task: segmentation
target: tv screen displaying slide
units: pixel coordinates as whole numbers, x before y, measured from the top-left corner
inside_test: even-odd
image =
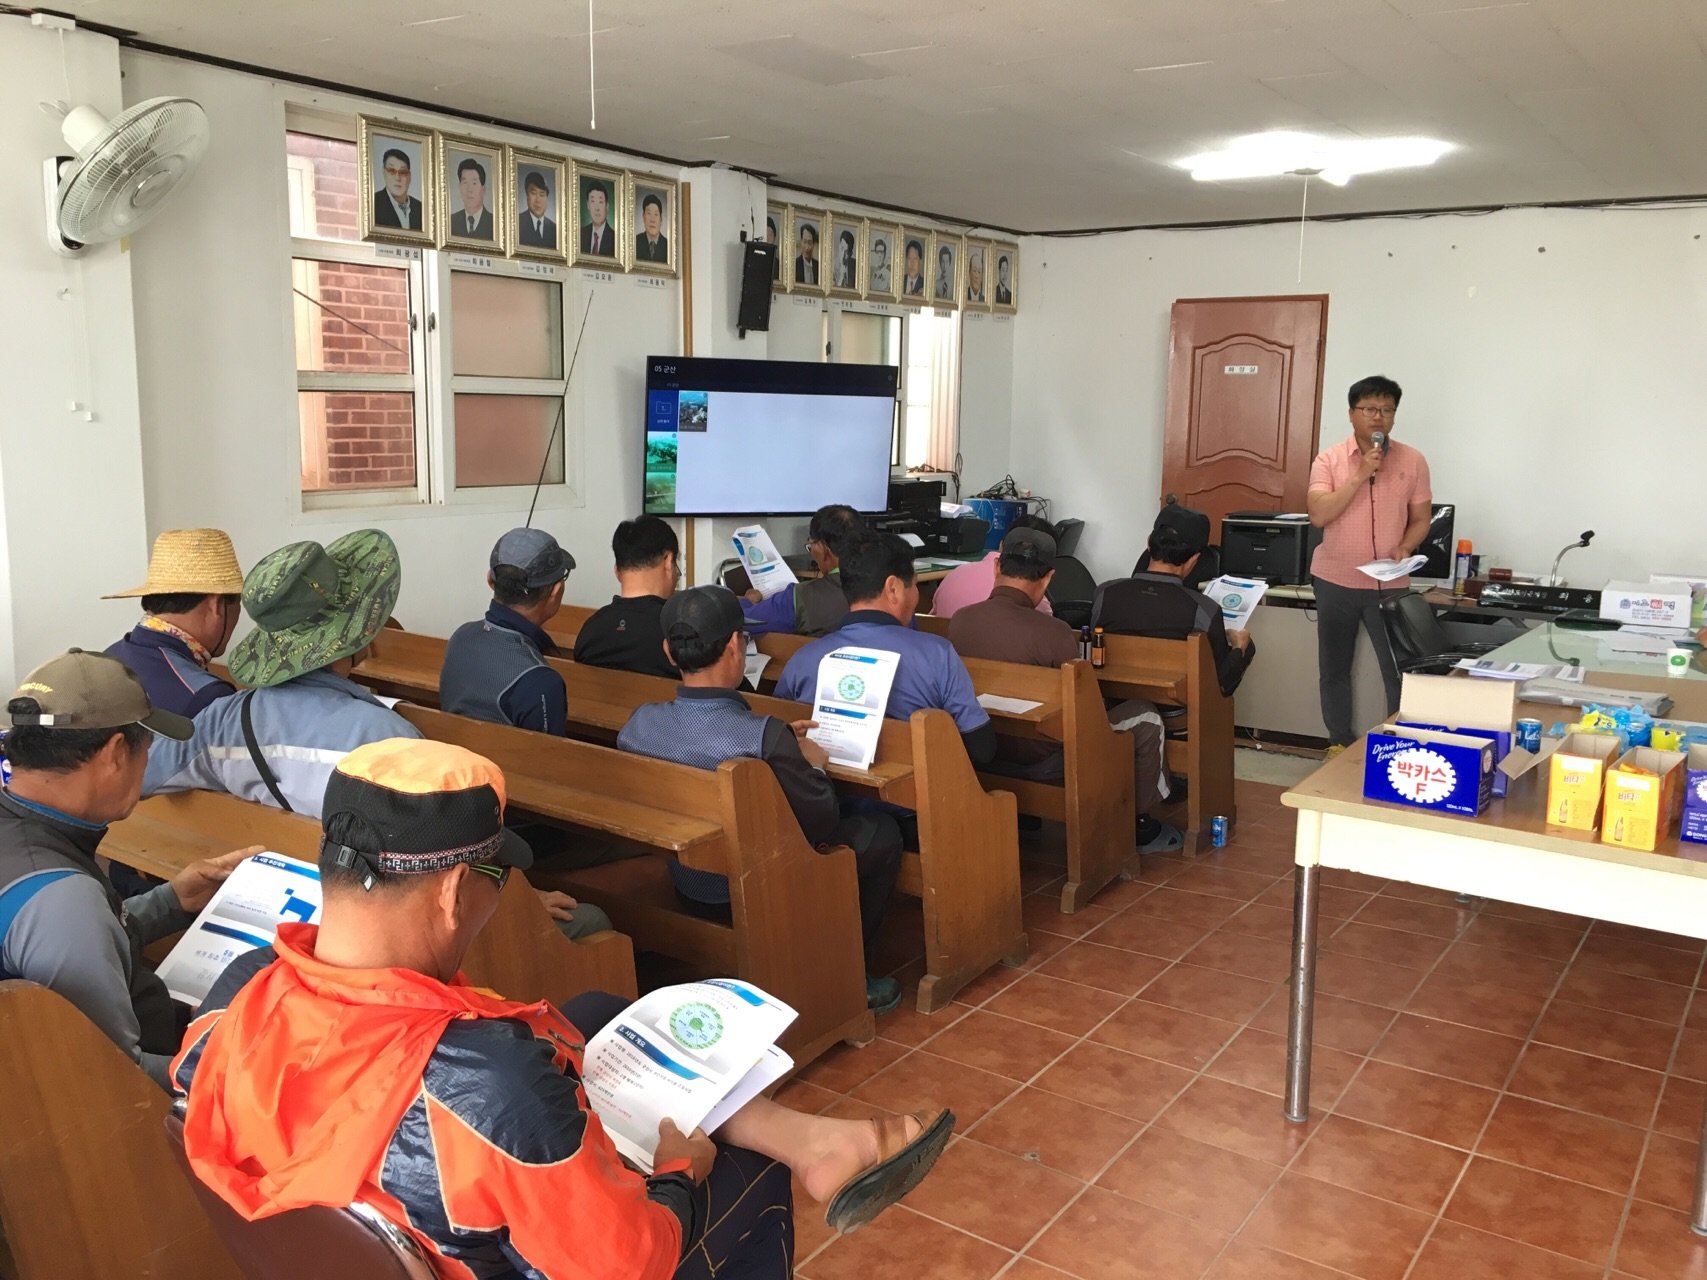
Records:
[[[644,512],[661,515],[794,515],[810,513],[829,503],[845,503],[861,511],[880,511],[886,506],[899,371],[891,366],[650,356],[647,363]]]

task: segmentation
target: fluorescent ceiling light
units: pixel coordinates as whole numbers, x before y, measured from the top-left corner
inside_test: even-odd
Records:
[[[1304,170],[1315,170],[1323,181],[1342,187],[1357,175],[1431,165],[1452,148],[1453,144],[1430,138],[1413,137],[1337,140],[1300,132],[1274,131],[1235,138],[1222,149],[1193,156],[1178,162],[1197,181],[1220,181],[1280,176]]]

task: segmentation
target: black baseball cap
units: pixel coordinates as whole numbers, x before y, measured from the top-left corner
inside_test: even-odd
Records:
[[[708,646],[722,646],[736,632],[744,628],[745,622],[739,599],[728,589],[719,585],[707,585],[676,592],[665,602],[661,616],[661,626],[666,639],[693,638]]]
[[[6,706],[11,725],[66,729],[116,729],[136,723],[161,736],[182,741],[192,737],[192,722],[181,716],[153,707],[144,687],[130,669],[116,659],[74,648],[34,669],[17,688]]]
[[[489,567],[495,571],[502,567],[514,568],[524,575],[526,588],[531,590],[550,585],[565,579],[576,566],[572,555],[560,547],[555,538],[542,530],[530,528],[515,528],[503,535],[495,545],[491,553]]]
[[[1012,556],[1035,561],[1044,565],[1051,565],[1058,556],[1057,542],[1049,533],[1035,528],[1023,527],[1009,530],[1001,541],[1000,552],[1003,557]]]
[[[1188,545],[1188,554],[1199,554],[1209,545],[1211,534],[1211,523],[1207,514],[1175,503],[1163,507],[1155,519],[1152,532],[1170,528]]]

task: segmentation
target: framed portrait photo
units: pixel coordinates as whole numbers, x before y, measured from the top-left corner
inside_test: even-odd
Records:
[[[828,291],[829,273],[823,261],[823,241],[830,218],[824,211],[790,206],[789,226],[784,251],[788,264],[786,271],[792,292],[825,295]]]
[[[436,135],[440,178],[438,246],[502,254],[507,248],[507,227],[512,215],[506,197],[508,184],[505,147],[470,138],[441,133]]]
[[[864,252],[866,266],[864,295],[872,301],[893,302],[898,298],[897,290],[900,278],[899,259],[900,232],[898,226],[868,220],[865,231]]]
[[[624,171],[577,162],[573,165],[572,185],[576,198],[574,224],[576,238],[573,260],[575,264],[623,271],[626,260],[623,219],[626,188]]]
[[[914,227],[901,227],[898,234],[898,256],[896,260],[897,296],[899,301],[919,305],[929,305],[930,283],[929,275],[933,258],[931,251],[932,233],[924,228]]]
[[[960,307],[960,274],[964,243],[961,237],[940,232],[933,235],[929,268],[929,304],[938,309],[951,310]]]
[[[677,274],[677,184],[672,180],[655,175],[630,171],[627,175],[627,192],[626,203],[632,236],[631,271],[673,276]]]
[[[970,310],[989,310],[991,289],[989,275],[991,260],[990,245],[988,241],[967,239],[964,243],[963,294],[963,305]]]
[[[427,246],[435,244],[436,155],[433,132],[388,120],[358,115],[358,168],[366,184],[357,194],[360,236],[365,241]]]
[[[1012,314],[1017,311],[1019,282],[1019,256],[1017,244],[996,241],[991,247],[992,261],[989,287],[993,309],[997,312]]]
[[[567,237],[562,232],[563,220],[560,202],[567,178],[567,163],[563,158],[534,153],[512,147],[507,149],[505,169],[513,198],[514,216],[507,221],[509,250],[512,255],[561,263],[567,261],[568,251]]]
[[[773,261],[772,278],[774,292],[784,292],[788,290],[791,277],[783,262],[787,254],[784,241],[789,224],[790,209],[788,205],[772,203],[767,205],[765,224],[762,234],[764,240],[777,246],[777,253]]]
[[[826,221],[823,246],[828,270],[830,296],[847,299],[860,299],[865,240],[865,220],[831,212]]]

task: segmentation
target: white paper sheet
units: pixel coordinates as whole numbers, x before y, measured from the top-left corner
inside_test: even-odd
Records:
[[[251,950],[270,946],[279,923],[317,923],[322,899],[320,875],[316,866],[269,851],[244,860],[223,883],[156,971],[172,997],[197,1008],[228,963]]]
[[[976,694],[977,702],[988,711],[1012,714],[1023,714],[1042,706],[1042,702],[1011,698],[987,693]]]
[[[1456,665],[1457,669],[1465,670],[1474,677],[1518,681],[1542,679],[1580,683],[1583,678],[1584,668],[1561,664],[1494,663],[1483,659],[1463,658]]]
[[[1408,575],[1422,568],[1427,562],[1426,556],[1414,555],[1404,560],[1378,560],[1358,566],[1359,570],[1368,576],[1382,582],[1391,581]]]
[[[1618,631],[1599,633],[1599,647],[1603,653],[1629,655],[1661,656],[1669,654],[1674,646],[1670,639],[1640,632]]]
[[[922,550],[925,545],[924,541],[919,535],[909,532],[905,532],[900,535],[907,544],[917,550]]]
[[[644,996],[591,1038],[584,1053],[582,1078],[587,1097],[620,1154],[650,1173],[661,1119],[670,1118],[685,1135],[702,1126],[710,1132],[794,1064],[774,1043],[796,1017],[796,1011],[750,984],[731,978],[660,988]]]
[[[867,770],[874,759],[889,694],[899,663],[899,654],[887,651],[844,646],[833,651],[819,662],[812,717],[818,725],[807,734],[826,750],[832,763]]]
[[[737,555],[741,558],[753,588],[764,598],[768,599],[799,580],[781,555],[764,527],[756,524],[738,528],[733,532],[732,541]]]
[[[1242,579],[1224,575],[1205,585],[1202,592],[1220,605],[1225,629],[1230,630],[1247,630],[1250,620],[1268,587],[1265,581]]]

